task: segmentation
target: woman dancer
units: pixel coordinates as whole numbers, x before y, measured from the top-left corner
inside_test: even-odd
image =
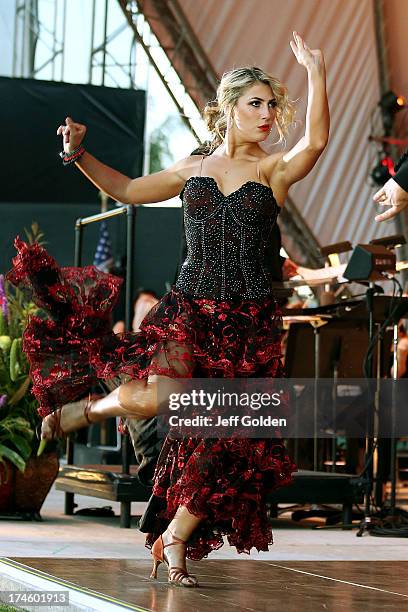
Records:
[[[42,436],[47,439],[111,417],[148,418],[157,413],[157,385],[163,380],[180,377],[281,377],[279,313],[262,260],[268,237],[291,185],[310,173],[326,145],[330,128],[322,51],[310,49],[296,31],[290,44],[298,63],[306,69],[308,78],[308,102],[304,137],[288,152],[268,155],[260,146],[275,125],[282,140],[295,114],[284,85],[258,68],[239,68],[223,74],[215,101],[208,105],[205,115],[213,138],[211,156],[192,155],[161,172],[132,180],[101,163],[81,146],[87,128],[69,119],[57,129],[63,140],[65,163],[73,162],[100,189],[119,202],[134,204],[163,201],[182,192],[188,252],[176,283],[146,316],[138,333],[119,338],[108,333],[104,322],[118,289],[115,280],[92,269],[60,269],[44,250],[17,242],[18,252],[10,278],[16,283],[31,285],[37,302],[48,308],[54,317],[48,321],[32,319],[25,335],[25,349],[31,362],[35,392],[44,413],[65,404],[43,419]],[[146,539],[154,560],[152,577],[156,577],[158,564],[167,563],[169,582],[180,586],[197,586],[197,579],[187,573],[185,558],[200,559],[222,545],[224,534],[239,552],[249,552],[252,547],[266,551],[273,538],[265,507],[265,493],[290,482],[295,468],[279,439],[174,439],[166,437],[155,473],[154,495],[163,503],[155,527]],[[104,398],[73,402],[99,377],[117,387]]]

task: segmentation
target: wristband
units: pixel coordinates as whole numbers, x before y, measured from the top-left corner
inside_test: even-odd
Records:
[[[85,148],[81,145],[77,147],[72,151],[68,153],[64,152],[66,151],[61,151],[59,154],[62,160],[64,166],[71,164],[78,160],[83,154],[85,152]]]

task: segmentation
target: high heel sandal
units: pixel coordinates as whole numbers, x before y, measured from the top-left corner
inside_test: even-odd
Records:
[[[171,566],[164,551],[165,548],[174,545],[181,545],[186,546],[186,542],[183,540],[173,535],[173,534],[168,528],[167,531],[172,537],[172,541],[164,545],[162,534],[154,543],[151,550],[153,558],[153,566],[150,578],[157,579],[157,570],[160,563],[164,562],[168,567],[168,583],[178,586],[189,587],[199,587],[197,579],[194,575],[188,574],[188,572],[182,568],[175,566]]]
[[[48,439],[63,438],[69,433],[87,426],[93,423],[90,418],[90,412],[93,400],[97,399],[97,396],[90,396],[79,401],[66,404],[49,415],[44,418],[41,425],[41,437]],[[62,430],[61,423],[61,419],[62,411],[64,411],[64,416],[70,416],[68,424]]]

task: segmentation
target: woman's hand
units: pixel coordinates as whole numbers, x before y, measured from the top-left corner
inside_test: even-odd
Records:
[[[66,125],[60,125],[57,130],[57,135],[63,135],[63,149],[65,153],[69,153],[79,146],[82,142],[85,136],[87,130],[86,126],[75,122],[68,116],[65,121]]]
[[[295,30],[293,33],[294,41],[290,41],[290,45],[293,52],[299,64],[303,66],[308,70],[312,69],[314,66],[319,68],[324,65],[324,61],[322,51],[318,49],[313,50],[308,47],[305,42],[299,34]]]

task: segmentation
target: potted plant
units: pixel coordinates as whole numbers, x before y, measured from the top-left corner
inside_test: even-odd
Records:
[[[31,381],[28,362],[22,350],[22,336],[29,316],[38,312],[38,308],[31,302],[27,300],[22,291],[12,286],[0,274],[0,513],[15,514],[30,514],[37,517],[43,502],[58,473],[59,463],[55,445],[47,445],[46,453],[37,457],[39,442],[36,432],[40,429],[41,420],[37,412],[38,402],[31,393]],[[30,241],[39,240],[42,236],[36,224],[32,225],[32,234],[27,234]]]

